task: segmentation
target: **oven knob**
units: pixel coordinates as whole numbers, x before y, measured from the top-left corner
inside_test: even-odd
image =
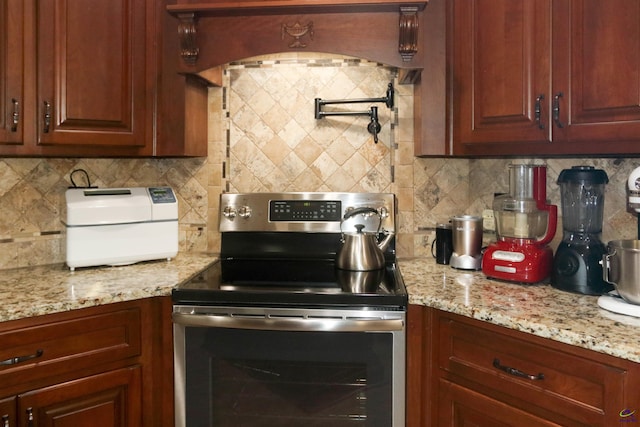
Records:
[[[230,206],[226,206],[223,210],[223,216],[227,218],[231,219],[235,218],[236,214],[236,210],[234,207]]]
[[[243,206],[238,209],[238,213],[240,217],[245,218],[249,218],[251,215],[252,211],[250,207],[248,206]]]

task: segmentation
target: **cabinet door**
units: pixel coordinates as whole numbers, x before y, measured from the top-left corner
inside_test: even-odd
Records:
[[[146,115],[153,113],[147,104],[146,75],[149,64],[146,59],[146,2],[139,0],[40,0],[37,7],[37,114],[38,144],[43,146],[90,147],[119,147],[126,150],[114,150],[111,154],[127,154],[126,148],[142,150],[146,147],[150,154],[152,136],[147,127]],[[109,153],[104,150],[96,153]]]
[[[22,427],[27,427],[32,425],[41,426],[82,426],[101,427],[134,426],[142,425],[141,408],[141,376],[139,367],[131,367],[101,374],[33,391],[19,396],[18,404]],[[34,422],[28,423],[31,418]]]
[[[640,2],[624,0],[574,0],[554,2],[553,77],[553,96],[563,95],[558,99],[559,117],[553,128],[553,140],[570,142],[585,141],[582,150],[605,153],[628,152],[640,152]],[[601,141],[609,141],[609,145],[603,145]],[[636,141],[625,146],[625,142]]]
[[[23,140],[23,81],[24,69],[23,54],[24,48],[23,44],[24,38],[24,0],[6,0],[0,4],[0,101],[0,144],[21,144]]]
[[[452,92],[454,154],[496,154],[510,151],[509,146],[521,141],[540,143],[548,143],[550,134],[549,126],[544,121],[544,104],[548,97],[550,85],[549,65],[550,13],[549,0],[457,0],[453,5],[452,80],[450,84]],[[485,143],[496,143],[493,149],[496,153],[487,153]]]
[[[16,417],[16,398],[14,397],[4,399],[0,399],[0,427],[8,427],[17,426]]]
[[[438,426],[443,427],[466,426],[485,427],[506,426],[549,427],[561,425],[543,419],[468,389],[441,379],[439,387],[439,415]]]

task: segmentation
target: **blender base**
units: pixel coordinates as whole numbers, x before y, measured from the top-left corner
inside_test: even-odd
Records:
[[[551,285],[555,288],[565,291],[588,295],[601,295],[614,289],[613,285],[604,281],[601,261],[603,256],[607,252],[604,244],[593,238],[586,243],[577,244],[564,241],[560,243],[554,257],[551,280]]]
[[[515,243],[503,242],[497,242],[488,246],[484,254],[482,262],[482,271],[488,277],[513,282],[529,284],[537,283],[541,282],[550,277],[553,263],[553,252],[551,248],[547,246],[539,246],[531,244],[523,245]]]
[[[476,256],[468,255],[460,255],[454,252],[451,257],[449,263],[452,268],[460,269],[465,270],[480,270],[482,263],[482,255],[474,255]]]

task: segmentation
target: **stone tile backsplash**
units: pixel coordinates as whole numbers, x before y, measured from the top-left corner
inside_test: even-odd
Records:
[[[103,187],[171,185],[178,195],[180,222],[180,251],[219,251],[219,235],[217,229],[219,196],[220,192],[291,191],[361,191],[394,192],[398,198],[398,256],[429,256],[434,225],[462,213],[479,215],[492,204],[493,194],[508,190],[508,164],[512,162],[546,163],[548,170],[547,197],[560,207],[559,191],[556,180],[561,170],[576,165],[592,165],[605,170],[611,179],[606,188],[603,239],[636,238],[637,222],[636,216],[626,210],[626,180],[629,173],[640,164],[640,159],[625,158],[478,159],[420,158],[413,157],[413,86],[398,84],[395,69],[363,60],[314,54],[285,55],[281,54],[229,64],[226,69],[223,88],[210,88],[209,157],[193,159],[56,159],[0,158],[0,269],[64,262],[65,234],[61,216],[64,192],[71,184],[70,173],[79,168],[87,170],[93,184]],[[379,103],[378,112],[382,128],[377,145],[367,130],[368,116],[333,116],[315,120],[313,98],[340,99],[383,97],[389,82],[394,82],[396,93],[395,107],[391,110]],[[327,105],[324,110],[366,111],[370,104]],[[560,220],[555,242],[562,238]]]

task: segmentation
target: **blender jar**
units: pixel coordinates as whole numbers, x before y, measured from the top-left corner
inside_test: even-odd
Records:
[[[602,232],[604,205],[605,185],[609,180],[604,170],[596,170],[590,166],[575,166],[568,170],[563,170],[558,179],[558,184],[560,185],[563,223],[563,231],[570,234],[579,233],[594,235],[598,235]]]

